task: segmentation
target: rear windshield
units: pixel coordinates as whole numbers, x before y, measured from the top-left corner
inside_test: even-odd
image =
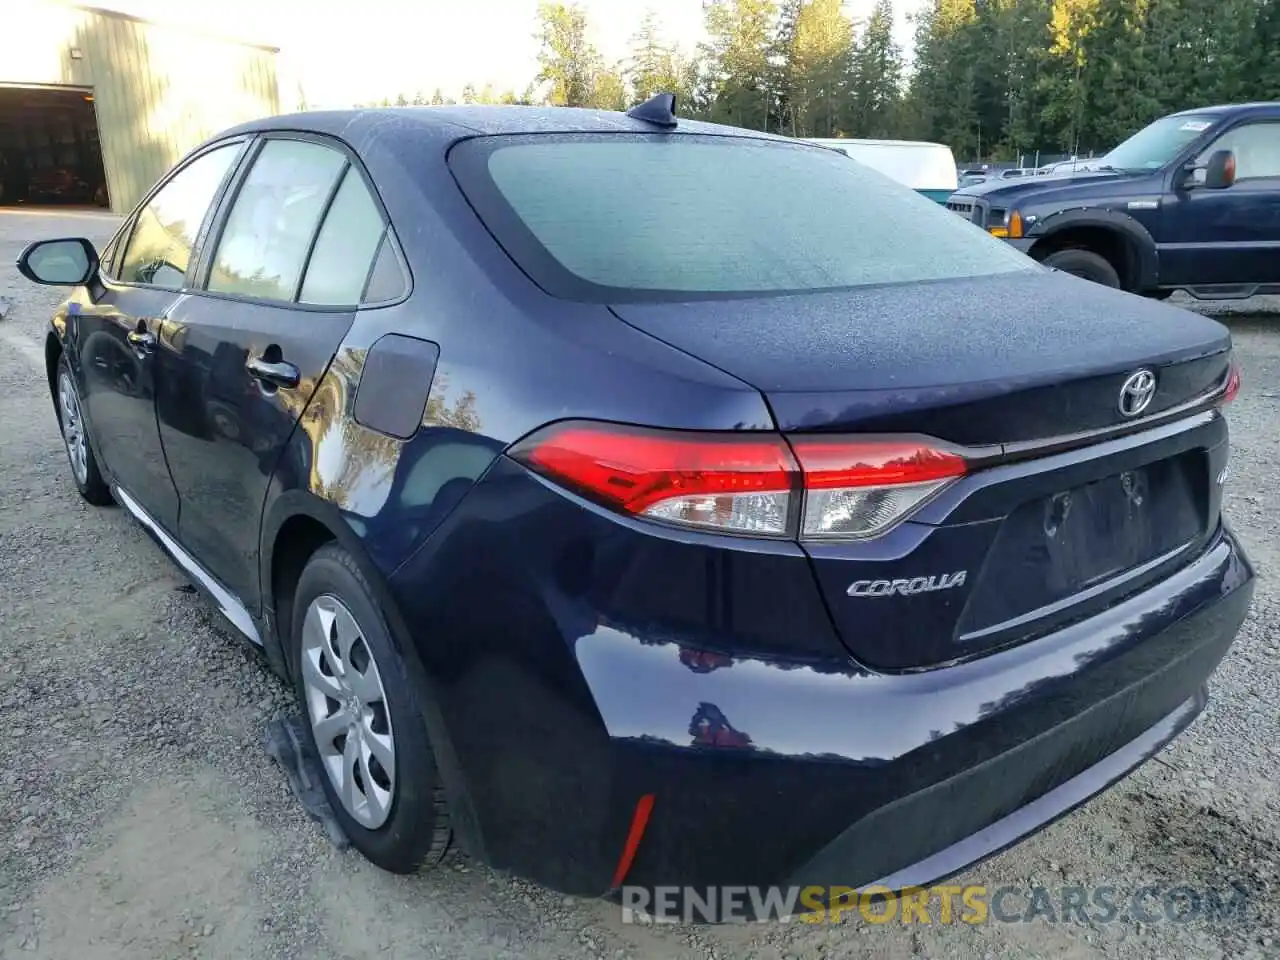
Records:
[[[481,137],[459,143],[448,159],[461,188],[498,241],[533,280],[553,296],[604,303],[792,293],[1003,274],[1038,269],[1030,259],[929,199],[840,153],[812,145],[721,136],[608,134]]]

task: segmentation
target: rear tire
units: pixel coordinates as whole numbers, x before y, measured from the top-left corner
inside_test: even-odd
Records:
[[[1098,254],[1088,250],[1073,248],[1054,252],[1041,261],[1045,265],[1099,284],[1117,289],[1121,287],[1120,278],[1114,266],[1105,258]]]
[[[82,408],[74,375],[64,352],[59,358],[55,383],[55,411],[67,455],[73,481],[82,498],[94,506],[108,506],[114,503],[110,489],[100,472],[82,413]]]
[[[419,691],[410,678],[368,584],[351,555],[335,543],[319,548],[304,568],[295,593],[291,623],[290,665],[312,743],[324,769],[323,786],[333,811],[353,845],[372,863],[393,873],[407,874],[439,861],[447,853],[452,836],[443,790],[427,735]]]

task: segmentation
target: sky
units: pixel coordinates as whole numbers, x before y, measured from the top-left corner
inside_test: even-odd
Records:
[[[183,22],[281,47],[279,75],[282,109],[296,108],[300,88],[310,106],[343,106],[439,88],[455,98],[467,82],[522,92],[537,72],[536,0],[98,0],[98,4],[156,19]],[[587,12],[595,44],[609,62],[623,58],[646,9],[658,12],[669,39],[689,51],[704,38],[702,0],[578,0]],[[898,0],[898,41],[905,45],[911,33],[904,14],[919,8],[922,0]],[[856,19],[868,16],[875,0],[846,0],[847,12]]]

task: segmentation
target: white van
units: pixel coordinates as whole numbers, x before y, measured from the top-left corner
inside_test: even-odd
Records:
[[[958,188],[957,169],[952,151],[946,145],[928,142],[893,140],[807,138],[809,142],[838,150],[859,162],[899,181],[941,204]]]

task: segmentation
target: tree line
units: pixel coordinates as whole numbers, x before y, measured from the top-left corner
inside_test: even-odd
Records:
[[[1083,154],[1106,150],[1149,121],[1172,111],[1214,103],[1280,99],[1280,0],[931,0],[914,19],[911,63],[893,37],[893,0],[878,0],[866,18],[854,20],[842,0],[704,0],[706,41],[689,50],[670,39],[653,11],[640,19],[626,58],[608,63],[592,43],[586,12],[575,3],[543,2],[538,10],[539,72],[524,91],[463,88],[463,103],[529,103],[623,109],[658,92],[676,93],[681,115],[797,136],[925,139],[947,143],[959,158],[1011,158],[1034,151]],[[398,104],[454,102],[438,91],[395,100]]]

